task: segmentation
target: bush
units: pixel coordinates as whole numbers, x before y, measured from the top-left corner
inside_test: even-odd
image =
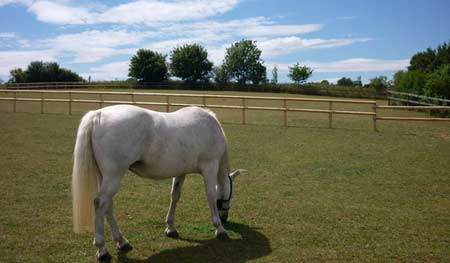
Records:
[[[9,82],[12,83],[38,82],[74,82],[83,81],[83,78],[76,73],[70,70],[60,67],[56,62],[49,62],[35,61],[30,63],[24,72],[21,68],[17,68],[10,71],[10,77]]]
[[[161,54],[160,53],[145,49],[139,49],[136,54],[131,59],[129,70],[129,77],[135,78],[139,81],[144,82],[160,82],[168,79],[168,72],[166,62],[166,56]]]

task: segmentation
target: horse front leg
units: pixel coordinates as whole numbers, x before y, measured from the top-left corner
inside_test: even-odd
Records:
[[[166,217],[166,221],[167,227],[165,231],[166,236],[173,238],[178,238],[179,235],[175,227],[175,217],[174,219],[177,202],[179,201],[181,194],[181,190],[185,179],[185,175],[180,176],[176,177],[173,178],[171,194],[171,200],[169,209]]]
[[[206,191],[209,206],[211,211],[212,223],[216,229],[215,234],[217,239],[224,240],[229,239],[228,235],[225,230],[220,219],[218,210],[217,205],[217,192],[216,188],[217,184],[218,164],[215,162],[208,165],[202,169],[202,173],[204,180]]]

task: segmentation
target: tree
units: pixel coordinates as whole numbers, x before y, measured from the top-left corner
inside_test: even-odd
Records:
[[[307,79],[312,75],[313,71],[312,69],[306,66],[300,66],[298,62],[291,67],[289,67],[289,72],[288,77],[295,82],[296,82],[299,84],[306,82]]]
[[[415,71],[413,70],[418,70],[426,72],[430,72],[434,70],[435,66],[436,56],[436,52],[430,48],[429,48],[424,52],[420,52],[414,55],[413,56],[410,61],[410,65],[407,70]]]
[[[322,80],[320,83],[321,86],[325,86],[325,87],[330,85],[330,84],[328,80]]]
[[[450,64],[447,64],[440,67],[432,73],[428,75],[427,80],[425,85],[424,94],[428,96],[438,97],[442,97],[450,99]]]
[[[250,81],[254,84],[258,84],[266,81],[266,67],[262,64],[264,63],[261,58],[261,50],[258,49],[255,41],[249,40],[241,40],[241,41],[234,43],[231,47],[227,48],[225,58],[223,63],[229,75],[236,80],[239,84],[245,84]]]
[[[371,86],[369,87],[375,88],[376,91],[386,90],[388,88],[388,84],[387,77],[385,76],[379,76],[372,79],[370,79],[369,85]]]
[[[362,87],[363,85],[361,76],[359,76],[358,75],[357,80],[353,81],[353,86],[355,86]]]
[[[197,44],[191,45],[184,45],[180,47],[177,47],[172,51],[171,56],[170,70],[173,76],[181,78],[182,80],[189,81],[208,80],[213,64],[212,62],[208,60],[208,54],[205,48]]]
[[[231,77],[228,72],[224,65],[220,65],[222,66],[218,66],[214,67],[212,71],[214,80],[217,83],[222,83],[220,84],[228,83],[231,79]]]
[[[354,84],[353,80],[350,78],[343,77],[337,81],[337,85],[340,86],[354,86]]]
[[[278,69],[276,65],[273,68],[272,73],[272,77],[271,82],[275,84],[278,83]]]
[[[67,69],[61,67],[55,62],[32,61],[24,72],[21,68],[17,68],[10,71],[10,77],[9,82],[13,83],[36,82],[72,82],[83,81],[83,78],[76,73]]]
[[[136,54],[131,59],[128,76],[136,79],[143,82],[160,82],[168,79],[168,72],[166,62],[166,56],[161,54],[160,53],[145,49],[139,49]]]
[[[10,77],[8,82],[13,83],[22,83],[26,82],[26,75],[24,71],[20,68],[16,68],[10,71]]]

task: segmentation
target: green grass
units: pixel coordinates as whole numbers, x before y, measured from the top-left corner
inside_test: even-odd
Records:
[[[229,143],[233,168],[246,168],[250,173],[236,178],[234,200],[227,226],[233,240],[225,242],[215,241],[201,176],[195,175],[187,177],[176,215],[176,222],[181,239],[175,240],[164,237],[164,219],[170,200],[170,180],[152,181],[129,175],[125,176],[120,190],[115,199],[115,212],[120,227],[135,249],[125,257],[115,255],[112,242],[107,243],[114,256],[113,262],[253,262],[346,261],[369,262],[441,262],[450,261],[450,124],[441,123],[379,122],[380,132],[373,132],[370,117],[339,116],[334,122],[336,129],[327,129],[327,115],[313,114],[289,114],[290,129],[277,126],[283,121],[279,113],[259,112],[249,113],[250,125],[239,125],[240,115],[229,111],[217,111],[221,120],[234,123],[224,124]],[[0,201],[0,262],[95,262],[92,234],[75,235],[71,230],[71,213],[70,178],[73,148],[77,126],[81,115],[50,114],[38,115],[39,106],[24,103],[19,105],[21,113],[11,113],[9,106],[2,106],[0,114],[0,190],[2,194]],[[48,105],[46,110],[57,112],[65,105]],[[402,112],[403,115],[424,116],[424,113]],[[351,109],[361,110],[359,106]]]

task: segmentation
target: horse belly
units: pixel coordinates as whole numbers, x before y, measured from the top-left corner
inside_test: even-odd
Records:
[[[183,163],[179,160],[174,159],[172,160],[161,161],[155,162],[150,162],[140,161],[130,166],[130,170],[135,173],[142,177],[146,178],[155,179],[163,179],[170,178],[190,173],[198,173],[199,171],[196,166],[191,165],[187,165]]]

